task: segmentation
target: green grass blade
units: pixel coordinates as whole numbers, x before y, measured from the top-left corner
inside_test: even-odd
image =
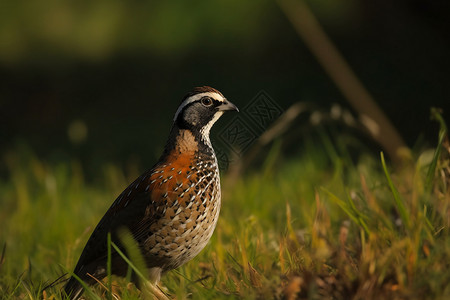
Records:
[[[135,266],[132,262],[120,249],[114,242],[111,242],[112,247],[117,251],[117,252],[125,261],[132,269],[141,279],[146,280],[145,276],[143,274],[139,268]]]
[[[341,199],[329,191],[325,189],[323,189],[328,195],[332,201],[336,203],[354,222],[355,223],[362,227],[367,234],[370,234],[370,230],[365,222],[361,217],[357,209],[353,209],[351,205]]]
[[[107,290],[108,288],[107,294],[107,298],[108,300],[112,300],[112,290],[111,267],[111,234],[112,233],[108,232],[107,239]]]
[[[125,248],[130,260],[132,261],[135,267],[139,270],[141,274],[145,274],[146,270],[147,270],[145,261],[139,248],[139,246],[136,241],[133,237],[129,230],[125,228],[121,228],[118,232],[119,236],[121,242]],[[148,278],[143,278],[146,279]]]
[[[23,280],[22,281],[23,274],[21,274],[18,279],[15,283],[14,287],[10,293],[10,296],[5,299],[8,299],[12,298],[19,289],[22,284]]]
[[[439,122],[440,126],[438,137],[438,144],[434,153],[432,161],[429,168],[427,172],[426,178],[425,187],[426,192],[430,192],[432,187],[434,178],[435,176],[435,172],[439,158],[441,153],[442,145],[447,134],[447,126],[438,109],[433,108],[431,109],[432,119],[433,119]]]
[[[97,300],[101,300],[101,298],[95,294],[83,280],[77,275],[72,272],[69,271],[62,266],[65,272],[66,272],[70,275],[68,276],[73,276],[82,286],[84,290],[84,293],[88,295],[89,298]]]
[[[393,182],[387,169],[387,168],[383,152],[380,153],[382,165],[384,172],[386,178],[390,189],[393,195],[395,203],[403,223],[404,223],[406,227],[409,227],[410,222],[409,218],[409,214],[398,191],[393,183]]]
[[[368,234],[370,234],[370,231],[367,224],[366,225],[365,219],[367,219],[367,216],[363,215],[365,214],[359,210],[356,206],[352,198],[348,192],[347,194],[348,202],[350,205],[350,207],[354,212],[358,220],[358,222],[363,228],[366,232]]]

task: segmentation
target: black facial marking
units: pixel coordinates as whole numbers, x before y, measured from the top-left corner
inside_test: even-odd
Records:
[[[214,116],[217,111],[217,107],[223,103],[218,100],[212,98],[208,96],[205,96],[200,99],[190,103],[185,106],[180,112],[176,120],[176,122],[180,129],[189,129],[192,131],[198,131],[210,121]]]

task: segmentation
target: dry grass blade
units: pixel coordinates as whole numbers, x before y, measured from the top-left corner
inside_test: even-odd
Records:
[[[253,267],[250,263],[249,261],[248,263],[248,270],[250,281],[253,287],[256,288],[261,288],[262,286],[261,280],[261,276]]]

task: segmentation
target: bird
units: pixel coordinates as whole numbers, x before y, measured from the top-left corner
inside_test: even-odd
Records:
[[[227,111],[239,111],[237,107],[223,96],[221,92],[209,86],[202,86],[195,88],[184,96],[175,114],[170,132],[162,154],[156,163],[127,187],[114,201],[93,231],[82,252],[73,272],[79,279],[72,275],[64,287],[64,293],[71,299],[78,299],[84,292],[80,279],[88,285],[92,285],[107,276],[107,237],[110,232],[112,242],[121,245],[118,231],[125,227],[131,234],[141,253],[148,271],[147,277],[151,283],[157,284],[164,273],[177,268],[194,258],[206,245],[210,239],[216,226],[221,206],[221,191],[218,162],[210,138],[210,131],[215,122]],[[111,274],[126,277],[128,265],[118,253],[111,249]]]

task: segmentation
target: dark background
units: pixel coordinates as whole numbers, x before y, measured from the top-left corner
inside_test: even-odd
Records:
[[[137,161],[149,167],[161,152],[176,109],[183,95],[194,86],[209,85],[221,90],[226,97],[240,107],[244,107],[262,89],[285,110],[296,101],[308,101],[325,108],[336,102],[348,107],[346,101],[296,33],[275,1],[95,1],[23,1],[5,0],[0,5],[0,155],[28,148],[43,160],[79,159],[91,173],[103,163]],[[430,106],[442,107],[446,117],[450,108],[450,5],[448,0],[346,0],[309,0],[308,4],[328,34],[365,86],[398,129],[409,146],[413,146],[419,139],[432,146],[437,136],[437,125],[430,121]]]

